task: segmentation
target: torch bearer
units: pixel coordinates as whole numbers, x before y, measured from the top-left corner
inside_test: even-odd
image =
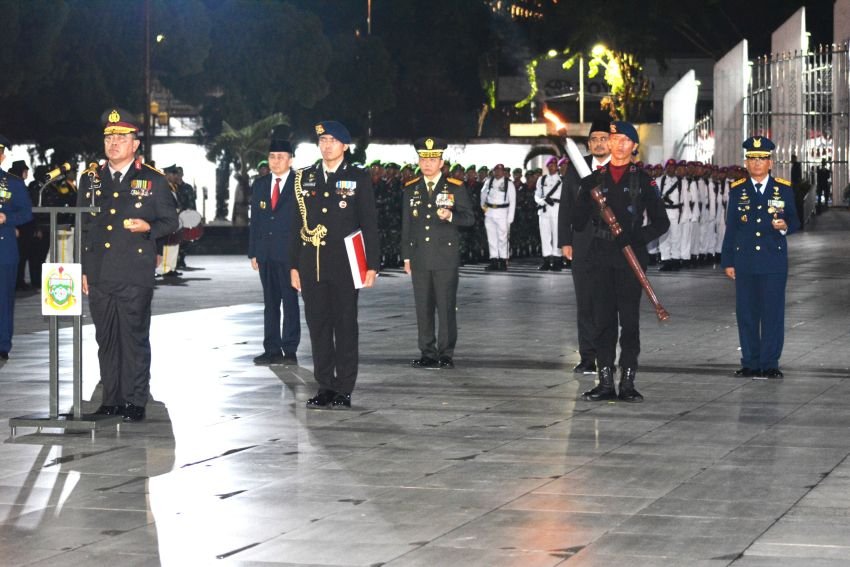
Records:
[[[669,314],[660,303],[644,271],[640,265],[631,246],[627,245],[621,248],[628,263],[655,309],[659,321],[665,321],[669,318]],[[618,237],[623,231],[612,210],[608,207],[604,197],[598,187],[594,187],[591,191],[591,196],[600,208],[600,215],[609,227],[614,237]],[[592,174],[590,170],[574,141],[570,138],[565,138],[566,151],[580,178],[584,178]]]

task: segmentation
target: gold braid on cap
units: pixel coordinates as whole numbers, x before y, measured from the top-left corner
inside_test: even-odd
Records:
[[[306,207],[302,191],[302,169],[296,172],[294,185],[295,195],[297,204],[302,221],[302,226],[300,230],[300,236],[303,241],[312,245],[316,248],[316,276],[318,282],[320,275],[320,247],[322,243],[322,239],[326,237],[328,232],[327,228],[321,224],[317,224],[314,229],[309,229],[308,224]]]

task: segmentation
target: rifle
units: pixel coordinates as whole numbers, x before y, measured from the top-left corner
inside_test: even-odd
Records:
[[[621,249],[629,265],[655,309],[658,321],[665,321],[669,319],[669,314],[661,304],[654,291],[633,250],[631,245],[625,245]],[[590,190],[591,196],[600,208],[600,216],[610,228],[612,234],[615,238],[621,235],[623,230],[612,210],[608,206],[602,193],[597,186]],[[583,179],[591,174],[574,141],[569,138],[565,139],[567,152],[579,175]]]

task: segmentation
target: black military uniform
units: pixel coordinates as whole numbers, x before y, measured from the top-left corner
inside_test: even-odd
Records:
[[[177,230],[177,217],[172,196],[163,173],[136,160],[130,162],[126,172],[112,171],[108,161],[102,166],[87,170],[82,176],[78,193],[78,206],[94,205],[101,208],[100,213],[84,216],[83,227],[82,271],[88,285],[90,309],[95,328],[103,393],[102,405],[96,413],[110,415],[123,414],[126,422],[144,419],[144,408],[149,396],[151,350],[149,337],[156,256],[156,239]],[[128,111],[113,109],[106,113],[104,134],[107,138],[113,135],[135,135],[139,129]],[[141,219],[150,225],[149,232],[131,232],[132,219]]]
[[[619,362],[621,373],[619,400],[632,402],[642,401],[642,396],[633,388],[640,349],[639,328],[639,306],[642,290],[641,286],[628,264],[621,248],[630,244],[644,271],[649,259],[646,244],[666,233],[670,225],[657,186],[644,170],[630,163],[616,168],[610,163],[583,180],[573,212],[573,220],[576,230],[589,229],[593,237],[589,249],[588,262],[591,272],[591,295],[594,320],[594,328],[592,342],[596,350],[600,385],[583,395],[587,401],[599,401],[614,398],[613,373],[619,329],[621,354]],[[598,205],[591,199],[590,188],[600,187],[608,205],[623,229],[623,233],[615,239],[607,224],[600,217]],[[611,124],[611,135],[623,134],[636,144],[640,141],[632,124],[617,121]],[[644,212],[649,222],[644,226]]]
[[[559,211],[558,230],[558,247],[571,246],[573,255],[571,265],[576,302],[578,339],[580,360],[573,370],[577,374],[596,374],[596,350],[592,342],[594,322],[593,312],[590,253],[593,234],[590,229],[576,230],[572,218],[574,204],[578,194],[580,179],[576,171],[576,166],[571,166],[563,177],[564,191]],[[588,134],[588,138],[595,132],[609,132],[610,122],[606,120],[594,120]],[[607,163],[610,156],[597,164],[593,155],[584,158],[591,171]]]
[[[461,236],[457,227],[473,225],[475,218],[470,199],[461,180],[441,174],[439,170],[431,180],[423,176],[411,180],[405,185],[402,209],[402,234],[401,239],[402,255],[407,267],[408,261],[413,284],[418,328],[418,343],[422,358],[412,361],[412,366],[419,368],[453,368],[454,349],[457,341],[456,300],[459,275]],[[440,159],[447,146],[445,141],[433,138],[421,138],[414,143],[417,152],[422,159],[435,158]],[[446,220],[439,219],[437,211],[442,208],[451,210],[451,216]],[[435,338],[435,308],[439,319],[439,335]]]
[[[293,209],[293,228],[300,232],[290,240],[290,267],[299,274],[305,309],[305,317],[310,333],[314,366],[314,375],[319,385],[319,393],[306,404],[310,408],[349,408],[358,372],[358,334],[357,307],[359,290],[355,288],[344,239],[358,230],[362,230],[367,270],[378,271],[380,262],[380,246],[373,189],[369,172],[351,165],[343,159],[335,172],[325,172],[323,161],[296,173],[295,184],[296,205]],[[316,126],[318,137],[329,135],[345,145],[350,144],[351,136],[341,123],[326,120]]]

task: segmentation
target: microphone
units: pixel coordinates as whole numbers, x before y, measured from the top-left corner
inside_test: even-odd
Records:
[[[61,175],[70,171],[72,167],[70,163],[67,162],[62,164],[58,167],[50,171],[45,175],[44,180],[45,182],[49,182],[55,179]]]
[[[87,168],[80,174],[82,175],[86,175],[86,174],[94,172],[99,167],[99,163],[97,162],[90,162]]]

